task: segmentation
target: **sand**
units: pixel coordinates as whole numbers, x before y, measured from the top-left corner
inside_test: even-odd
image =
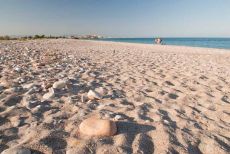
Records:
[[[28,149],[33,153],[97,153],[120,154],[141,153],[150,154],[179,153],[200,154],[198,153],[219,154],[229,153],[230,149],[230,50],[186,47],[136,44],[62,39],[55,40],[11,41],[0,42],[0,152],[10,148],[20,147]],[[85,136],[79,133],[79,124],[88,117],[96,117],[115,121],[117,126],[117,133],[110,137],[93,137]],[[103,97],[93,100],[87,100],[87,94],[90,90],[97,91]]]

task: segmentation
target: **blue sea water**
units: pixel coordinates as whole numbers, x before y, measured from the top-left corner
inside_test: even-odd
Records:
[[[162,43],[166,45],[170,45],[185,46],[198,47],[215,48],[226,49],[230,49],[230,38],[162,38]],[[134,43],[153,44],[154,42],[154,38],[105,38],[100,40],[104,41],[123,42]]]

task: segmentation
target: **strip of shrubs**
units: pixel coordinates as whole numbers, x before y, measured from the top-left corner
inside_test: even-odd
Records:
[[[77,36],[53,36],[49,35],[51,36],[41,35],[28,36],[16,37],[6,36],[8,35],[4,36],[0,36],[0,40],[23,40],[21,41],[26,40],[41,39],[56,39],[61,38],[76,39],[99,39],[104,37],[93,35]]]
[[[64,36],[52,36],[38,35],[33,35],[35,36],[30,36],[16,37],[4,36],[0,36],[0,40],[25,40],[40,39],[54,39],[63,38],[67,38]]]

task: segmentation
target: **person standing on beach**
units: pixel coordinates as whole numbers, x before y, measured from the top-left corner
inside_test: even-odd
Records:
[[[155,44],[161,44],[162,43],[162,39],[160,38],[156,38],[155,40]]]

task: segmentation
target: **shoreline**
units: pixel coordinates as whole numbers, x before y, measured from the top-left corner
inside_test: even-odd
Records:
[[[188,46],[184,45],[177,45],[163,44],[164,45],[168,46],[172,46],[187,47],[202,48],[213,49],[228,50],[230,51],[230,48],[221,48],[207,47],[196,46],[192,46],[186,45]],[[124,43],[139,44],[153,45],[157,45],[153,43],[152,44],[148,43],[144,43],[132,42],[124,42],[120,41],[122,42],[116,41],[102,40],[98,40],[100,41],[111,42],[120,43]],[[226,38],[229,39],[230,39],[230,38]]]
[[[174,45],[162,45],[152,44],[138,43],[122,42],[111,41],[101,40],[78,40],[81,41],[86,41],[99,42],[97,43],[102,42],[116,44],[116,42],[119,46],[119,44],[124,45],[132,45],[136,46],[134,45],[153,47],[169,48],[176,49],[180,48],[180,50],[192,49],[201,50],[208,50],[205,52],[209,52],[210,50],[214,50],[210,52],[214,52],[213,51],[218,53],[219,52],[225,52],[223,53],[227,52],[227,54],[230,50],[230,49],[219,48],[215,48],[201,47],[190,46]]]

